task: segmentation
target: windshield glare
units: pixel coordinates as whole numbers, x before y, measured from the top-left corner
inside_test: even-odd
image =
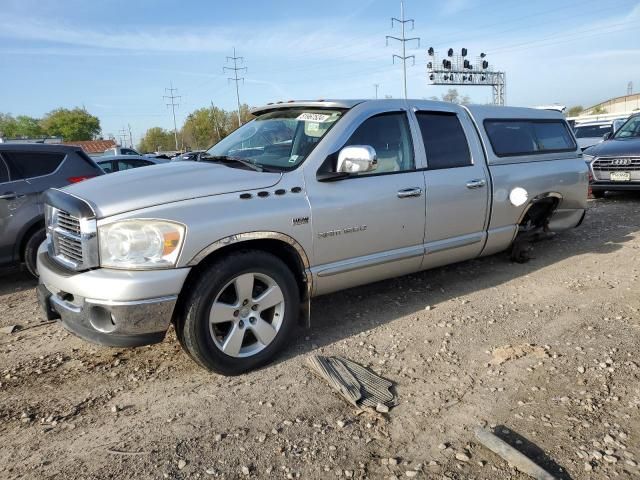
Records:
[[[629,138],[636,137],[640,137],[640,116],[636,116],[629,119],[615,134],[614,138],[619,139]]]
[[[330,110],[298,109],[283,109],[263,114],[235,131],[208,150],[207,154],[211,156],[225,156],[243,159],[264,167],[282,170],[289,170],[293,169],[303,162],[328,131],[339,119],[343,115],[341,110]]]
[[[583,126],[577,125],[574,130],[576,138],[580,138],[601,137],[606,134],[611,132],[611,124],[605,124],[603,125],[585,125]]]

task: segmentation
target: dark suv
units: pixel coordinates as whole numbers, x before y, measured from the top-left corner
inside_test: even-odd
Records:
[[[103,174],[102,170],[85,153],[81,148],[72,146],[36,144],[0,144],[0,266],[8,266],[24,262],[29,272],[37,277],[36,258],[37,249],[45,238],[45,229],[41,194],[50,187],[61,187]]]
[[[583,156],[590,166],[592,179],[591,186],[593,196],[597,198],[603,197],[607,191],[627,191],[631,190],[640,191],[640,114],[634,114],[612,135],[606,135],[606,140],[583,151]]]

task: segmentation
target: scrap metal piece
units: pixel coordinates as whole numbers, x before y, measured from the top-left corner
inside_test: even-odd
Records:
[[[391,389],[393,383],[377,375],[366,368],[350,360],[340,357],[328,357],[315,355],[308,358],[307,364],[312,371],[324,379],[350,403],[355,406],[361,408],[366,407],[375,409],[379,404],[391,407],[395,406],[395,396]]]
[[[551,474],[534,462],[528,457],[486,429],[479,428],[475,430],[475,435],[479,442],[487,448],[495,453],[522,472],[538,480],[556,480],[556,477]]]

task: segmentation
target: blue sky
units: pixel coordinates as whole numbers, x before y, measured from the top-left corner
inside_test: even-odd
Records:
[[[171,81],[182,97],[178,113],[179,125],[190,111],[213,103],[227,109],[235,108],[235,89],[221,69],[235,46],[248,68],[240,93],[242,101],[254,106],[272,101],[305,98],[352,98],[373,97],[376,82],[382,95],[402,96],[401,67],[391,63],[392,53],[399,53],[394,45],[385,48],[385,35],[398,35],[399,31],[391,29],[390,16],[399,16],[399,0],[324,0],[311,3],[289,0],[223,2],[215,0],[0,0],[0,111],[39,116],[56,107],[84,106],[100,118],[104,135],[116,133],[130,123],[136,140],[150,126],[172,127],[172,119],[162,97]],[[629,80],[640,90],[640,0],[540,0],[533,2],[510,0],[405,0],[406,16],[415,19],[415,30],[407,32],[422,39],[420,47],[408,51],[416,56],[416,65],[409,68],[409,97],[426,98],[441,94],[447,88],[428,85],[426,78],[426,49],[432,45],[438,50],[467,47],[473,56],[485,51],[491,64],[507,72],[507,104],[524,106],[553,103],[590,105],[611,97],[625,94]],[[458,88],[478,104],[492,99],[489,87]]]

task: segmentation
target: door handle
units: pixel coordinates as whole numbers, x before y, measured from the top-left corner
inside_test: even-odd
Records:
[[[413,187],[409,188],[403,189],[397,192],[397,197],[402,199],[403,198],[420,197],[422,194],[422,189],[418,187]]]
[[[0,194],[0,199],[7,200],[13,200],[20,197],[17,193],[13,192],[6,192],[2,194]]]
[[[466,183],[466,187],[469,189],[476,189],[484,187],[486,185],[486,181],[483,179],[473,179],[475,180],[471,180]]]

